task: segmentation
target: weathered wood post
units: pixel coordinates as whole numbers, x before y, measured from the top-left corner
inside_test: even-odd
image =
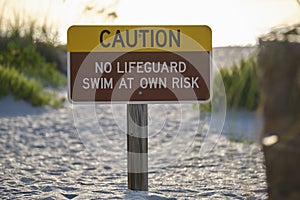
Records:
[[[128,104],[127,107],[127,147],[128,155],[127,153],[128,179],[128,189],[135,190],[144,191],[148,191],[148,119],[147,104]]]
[[[300,199],[300,175],[299,171],[300,161],[300,152],[299,148],[300,144],[300,62],[300,36],[299,27],[297,27],[272,32],[260,39],[260,50],[258,56],[258,61],[259,65],[262,70],[262,96],[264,124],[262,144],[265,157],[266,171],[268,186],[269,199],[276,200],[287,199],[292,200],[296,200]]]

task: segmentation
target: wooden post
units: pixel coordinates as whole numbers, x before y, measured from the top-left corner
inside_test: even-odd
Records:
[[[135,190],[144,191],[148,191],[148,119],[147,104],[128,104],[127,107],[127,152],[128,150],[127,159],[128,181],[128,189]]]

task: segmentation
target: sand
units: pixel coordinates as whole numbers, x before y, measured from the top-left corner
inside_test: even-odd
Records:
[[[35,108],[23,101],[14,101],[10,95],[0,100],[0,199],[150,199],[267,199],[265,168],[263,162],[263,154],[258,139],[262,121],[259,115],[241,110],[236,112],[229,112],[222,135],[213,132],[206,134],[207,119],[206,114],[193,109],[191,105],[149,105],[149,123],[149,192],[135,192],[127,189],[126,157],[126,107],[122,105],[73,106],[68,103],[61,109],[43,108]],[[211,150],[204,154],[200,154],[205,142],[212,142]],[[242,130],[249,139],[235,142],[234,138],[242,139],[238,135]],[[97,116],[95,121],[93,113]]]

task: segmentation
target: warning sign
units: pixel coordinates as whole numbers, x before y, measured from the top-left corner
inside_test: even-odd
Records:
[[[70,101],[77,103],[84,102],[95,102],[106,103],[111,102],[124,103],[200,102],[207,101],[210,99],[211,87],[211,72],[210,57],[212,48],[211,39],[211,31],[209,27],[205,26],[103,26],[71,26],[68,31],[68,42],[67,46],[68,54],[68,67],[69,97]]]

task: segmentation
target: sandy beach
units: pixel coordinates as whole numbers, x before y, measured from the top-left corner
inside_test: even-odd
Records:
[[[261,117],[255,113],[242,110],[235,112],[229,110],[222,135],[213,133],[205,134],[207,123],[205,115],[196,110],[190,105],[150,105],[149,134],[149,192],[134,192],[127,189],[126,155],[126,105],[119,105],[73,106],[67,102],[62,109],[42,108],[34,108],[23,101],[16,101],[9,95],[0,100],[0,199],[42,199],[46,200],[63,199],[216,199],[267,199],[267,189],[262,149],[259,143],[259,133],[262,122]],[[213,144],[212,149],[204,154],[200,154],[205,142]],[[98,117],[93,120],[94,116],[92,112]],[[239,142],[231,138],[236,138]]]

